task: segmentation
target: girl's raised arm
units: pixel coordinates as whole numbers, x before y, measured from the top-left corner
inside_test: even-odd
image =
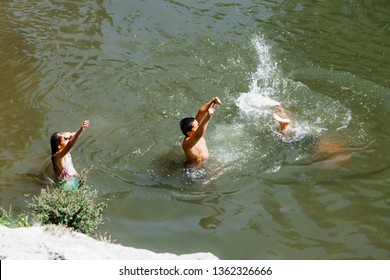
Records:
[[[82,124],[78,131],[76,133],[72,133],[68,143],[67,144],[63,149],[58,152],[55,156],[64,157],[70,150],[74,145],[81,134],[84,130],[85,128],[89,126],[89,120],[85,120]]]

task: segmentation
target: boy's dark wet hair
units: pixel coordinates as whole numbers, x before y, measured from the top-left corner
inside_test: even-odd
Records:
[[[180,127],[183,134],[187,137],[188,137],[187,133],[192,130],[192,124],[195,120],[195,118],[193,117],[185,117],[187,118],[183,118],[180,122]]]

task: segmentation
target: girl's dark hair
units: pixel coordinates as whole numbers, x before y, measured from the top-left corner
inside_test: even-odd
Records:
[[[54,133],[53,133],[50,140],[51,150],[51,159],[54,171],[57,175],[58,170],[55,164],[54,160],[54,156],[57,152],[59,149],[58,147],[61,141],[61,139],[60,132],[56,132]]]
[[[60,132],[57,132],[53,133],[50,140],[51,150],[51,154],[52,156],[56,154],[59,148],[58,147],[61,141],[61,139]]]
[[[187,132],[191,131],[192,129],[192,124],[195,120],[195,118],[193,117],[187,117],[185,118],[184,118],[180,121],[180,125],[182,133],[187,137],[188,137]]]

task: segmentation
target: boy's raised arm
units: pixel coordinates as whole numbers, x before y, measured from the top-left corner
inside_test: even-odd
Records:
[[[189,137],[187,141],[184,142],[184,144],[187,148],[191,148],[192,147],[202,138],[205,133],[210,119],[214,111],[214,109],[210,107],[208,110],[208,114],[205,116],[203,120],[199,125],[196,131]]]
[[[193,146],[202,138],[205,133],[208,126],[209,121],[216,110],[213,107],[214,104],[222,104],[219,98],[215,96],[212,100],[204,104],[199,110],[195,118],[197,121],[199,125],[197,129],[188,139],[184,144],[187,148],[189,148]]]
[[[214,97],[212,100],[204,104],[199,110],[195,118],[200,124],[205,117],[208,112],[209,108],[210,108],[215,104],[221,105],[222,104],[219,98],[218,97]]]

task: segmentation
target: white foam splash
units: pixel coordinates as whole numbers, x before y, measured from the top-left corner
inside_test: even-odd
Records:
[[[278,72],[277,63],[274,63],[270,53],[270,48],[266,43],[264,38],[260,36],[256,36],[251,42],[256,50],[258,57],[258,66],[256,70],[252,75],[251,79],[251,83],[249,86],[249,91],[245,93],[241,93],[236,101],[236,105],[245,113],[250,114],[265,114],[264,109],[281,104],[276,100],[273,97],[278,95],[278,90],[279,86],[274,83],[280,83],[280,75]]]
[[[252,43],[256,51],[258,64],[256,71],[252,74],[248,92],[241,93],[236,100],[236,104],[242,113],[258,121],[257,118],[262,117],[264,122],[263,126],[275,124],[272,118],[272,113],[275,112],[273,107],[280,105],[288,110],[289,105],[300,105],[297,112],[295,112],[290,116],[293,124],[289,127],[296,135],[307,134],[319,134],[325,130],[327,126],[334,127],[339,130],[347,127],[351,119],[350,111],[337,101],[331,99],[320,93],[315,93],[301,83],[291,80],[284,76],[279,69],[276,61],[272,56],[271,48],[263,36],[257,36],[252,39]],[[307,108],[315,108],[314,112]]]
[[[280,104],[279,102],[269,97],[260,94],[249,92],[247,93],[241,93],[239,97],[238,97],[236,101],[236,105],[244,112],[248,114],[264,114],[266,109]]]

